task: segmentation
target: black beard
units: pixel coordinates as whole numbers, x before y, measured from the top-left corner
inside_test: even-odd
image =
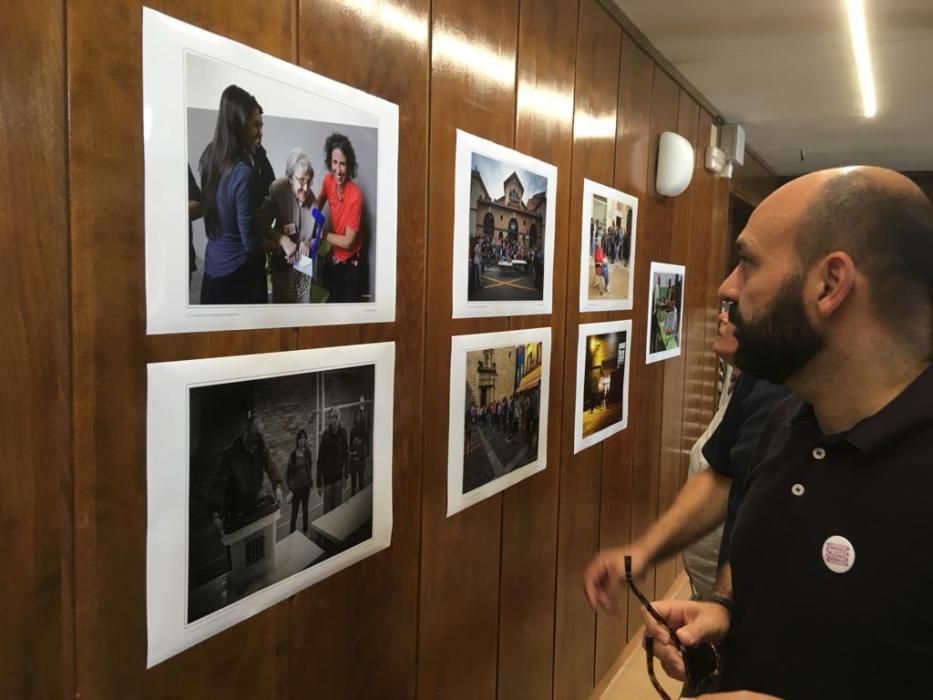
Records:
[[[807,317],[802,303],[803,275],[794,274],[786,278],[768,306],[753,318],[743,318],[736,302],[732,305],[729,316],[736,329],[735,335],[739,345],[734,357],[735,365],[752,376],[777,384],[782,384],[808,364],[813,357],[824,347],[823,339]]]

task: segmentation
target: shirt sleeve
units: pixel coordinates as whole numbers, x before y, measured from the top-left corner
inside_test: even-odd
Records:
[[[789,393],[785,387],[743,375],[738,381],[732,398],[720,426],[704,447],[703,454],[714,470],[727,477],[744,479],[751,467],[750,462],[768,418],[775,405]]]
[[[252,203],[251,191],[253,176],[252,170],[243,163],[236,165],[231,175],[237,218],[237,226],[240,239],[244,249],[247,253],[252,252],[258,243],[253,231],[253,222],[254,214]]]

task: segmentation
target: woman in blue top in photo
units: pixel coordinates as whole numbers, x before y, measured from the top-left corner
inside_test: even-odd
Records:
[[[230,85],[222,93],[214,136],[201,157],[199,165],[203,195],[203,214],[207,238],[204,274],[201,291],[201,304],[258,304],[267,302],[267,289],[265,271],[265,257],[261,237],[254,231],[253,220],[255,212],[261,202],[261,194],[256,186],[255,158],[261,148],[262,128],[262,109],[252,95],[235,85]]]

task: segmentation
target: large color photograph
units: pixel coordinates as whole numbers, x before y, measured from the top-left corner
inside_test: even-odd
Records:
[[[455,513],[521,480],[545,467],[549,350],[549,329],[453,337],[452,350],[450,444],[448,479],[448,515]]]
[[[580,325],[579,331],[576,396],[574,454],[596,444],[627,427],[630,352],[632,321],[621,321]]]
[[[397,134],[397,106],[225,39],[148,10],[144,11],[144,89],[146,169],[147,296],[150,333],[380,321],[394,318]]]
[[[652,262],[650,270],[650,296],[646,358],[647,363],[657,362],[681,355],[682,339],[685,266]]]
[[[550,313],[554,236],[554,198],[556,191],[556,167],[458,130],[455,195],[454,274],[454,317]]]
[[[584,178],[583,197],[583,206],[580,301],[580,312],[618,310],[633,309],[634,268],[638,202],[637,198]]]
[[[392,343],[158,364],[149,366],[149,482],[148,589],[150,666],[387,546],[391,531]]]

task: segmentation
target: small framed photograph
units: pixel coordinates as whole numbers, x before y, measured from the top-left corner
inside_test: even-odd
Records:
[[[398,106],[226,38],[143,7],[143,117],[145,162],[145,229],[147,332],[153,334],[394,321],[395,311],[398,150]]]
[[[452,337],[451,363],[448,474],[448,517],[544,469],[546,464],[550,352],[550,327],[527,330],[460,336]]]
[[[541,314],[551,314],[557,170],[555,166],[462,131],[457,130],[455,173],[453,292],[453,318]]]
[[[152,364],[148,365],[147,532],[147,591],[148,667],[152,666],[240,622],[390,545],[392,526],[392,470],[394,343],[375,344]]]
[[[581,232],[580,293],[580,312],[624,310],[633,309],[634,269],[638,204],[638,198],[584,178],[583,195],[583,213]]]
[[[651,262],[650,272],[649,305],[649,316],[647,326],[646,363],[651,363],[672,358],[681,355],[685,266],[656,262]]]
[[[579,327],[574,445],[575,454],[625,429],[628,423],[629,372],[632,325],[631,320],[584,324]]]

